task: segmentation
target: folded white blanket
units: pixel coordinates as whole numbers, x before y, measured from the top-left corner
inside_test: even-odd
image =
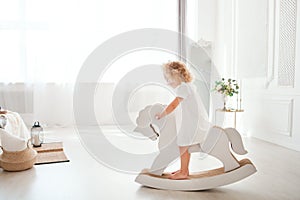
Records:
[[[23,120],[19,114],[15,112],[9,111],[8,111],[5,115],[7,119],[7,124],[5,128],[6,131],[11,134],[15,136],[17,136],[26,140],[30,138],[30,133]]]
[[[26,148],[26,143],[27,141],[30,137],[30,133],[24,122],[19,114],[15,112],[9,111],[4,115],[7,119],[7,123],[5,127],[5,129],[0,129],[0,144],[5,150],[10,151],[20,151]]]
[[[15,136],[2,129],[0,129],[1,141],[2,144],[0,145],[7,151],[21,151],[25,149],[27,145],[27,141],[26,140],[21,138],[17,136]]]

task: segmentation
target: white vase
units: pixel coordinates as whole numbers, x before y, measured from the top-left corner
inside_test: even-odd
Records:
[[[228,96],[224,94],[223,95],[223,101],[224,107],[223,105],[223,110],[227,110],[226,105],[228,98]]]

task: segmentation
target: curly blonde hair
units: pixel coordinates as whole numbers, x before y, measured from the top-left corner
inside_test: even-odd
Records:
[[[164,73],[171,76],[171,77],[175,77],[175,76],[179,77],[182,81],[187,82],[192,82],[193,78],[193,77],[190,71],[189,71],[184,63],[179,61],[173,61],[163,64],[163,69]]]

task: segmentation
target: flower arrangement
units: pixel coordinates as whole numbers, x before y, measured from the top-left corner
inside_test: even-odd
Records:
[[[221,81],[215,81],[215,88],[214,86],[213,91],[215,91],[226,96],[230,96],[231,98],[234,94],[238,94],[239,92],[239,87],[237,81],[229,78],[226,82],[224,78],[222,78]]]
[[[215,88],[214,86],[213,91],[215,91],[223,95],[223,97],[224,105],[223,110],[227,110],[226,105],[227,98],[228,96],[231,97],[235,94],[239,94],[239,86],[236,80],[231,79],[229,78],[226,82],[224,78],[222,78],[221,81],[215,81]]]

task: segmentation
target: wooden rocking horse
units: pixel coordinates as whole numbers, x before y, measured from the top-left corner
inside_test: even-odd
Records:
[[[162,112],[165,106],[158,104],[148,106],[139,112],[139,116],[136,120],[137,126],[134,131],[140,133],[153,140],[159,139],[158,145],[160,152],[153,162],[153,163],[150,169],[144,169],[137,177],[135,181],[145,186],[161,189],[178,190],[190,191],[195,190],[204,190],[226,185],[239,181],[255,173],[256,169],[255,167],[249,159],[245,159],[238,161],[231,152],[231,148],[236,154],[243,155],[247,153],[247,152],[244,148],[241,136],[237,130],[233,128],[228,128],[224,129],[216,126],[210,128],[203,143],[193,145],[189,149],[189,153],[198,152],[203,152],[218,159],[223,163],[223,167],[201,172],[190,174],[188,179],[182,180],[172,180],[168,179],[164,171],[169,164],[180,156],[178,147],[176,141],[176,122],[174,114],[169,115],[162,120],[157,120],[155,117],[156,114]]]

